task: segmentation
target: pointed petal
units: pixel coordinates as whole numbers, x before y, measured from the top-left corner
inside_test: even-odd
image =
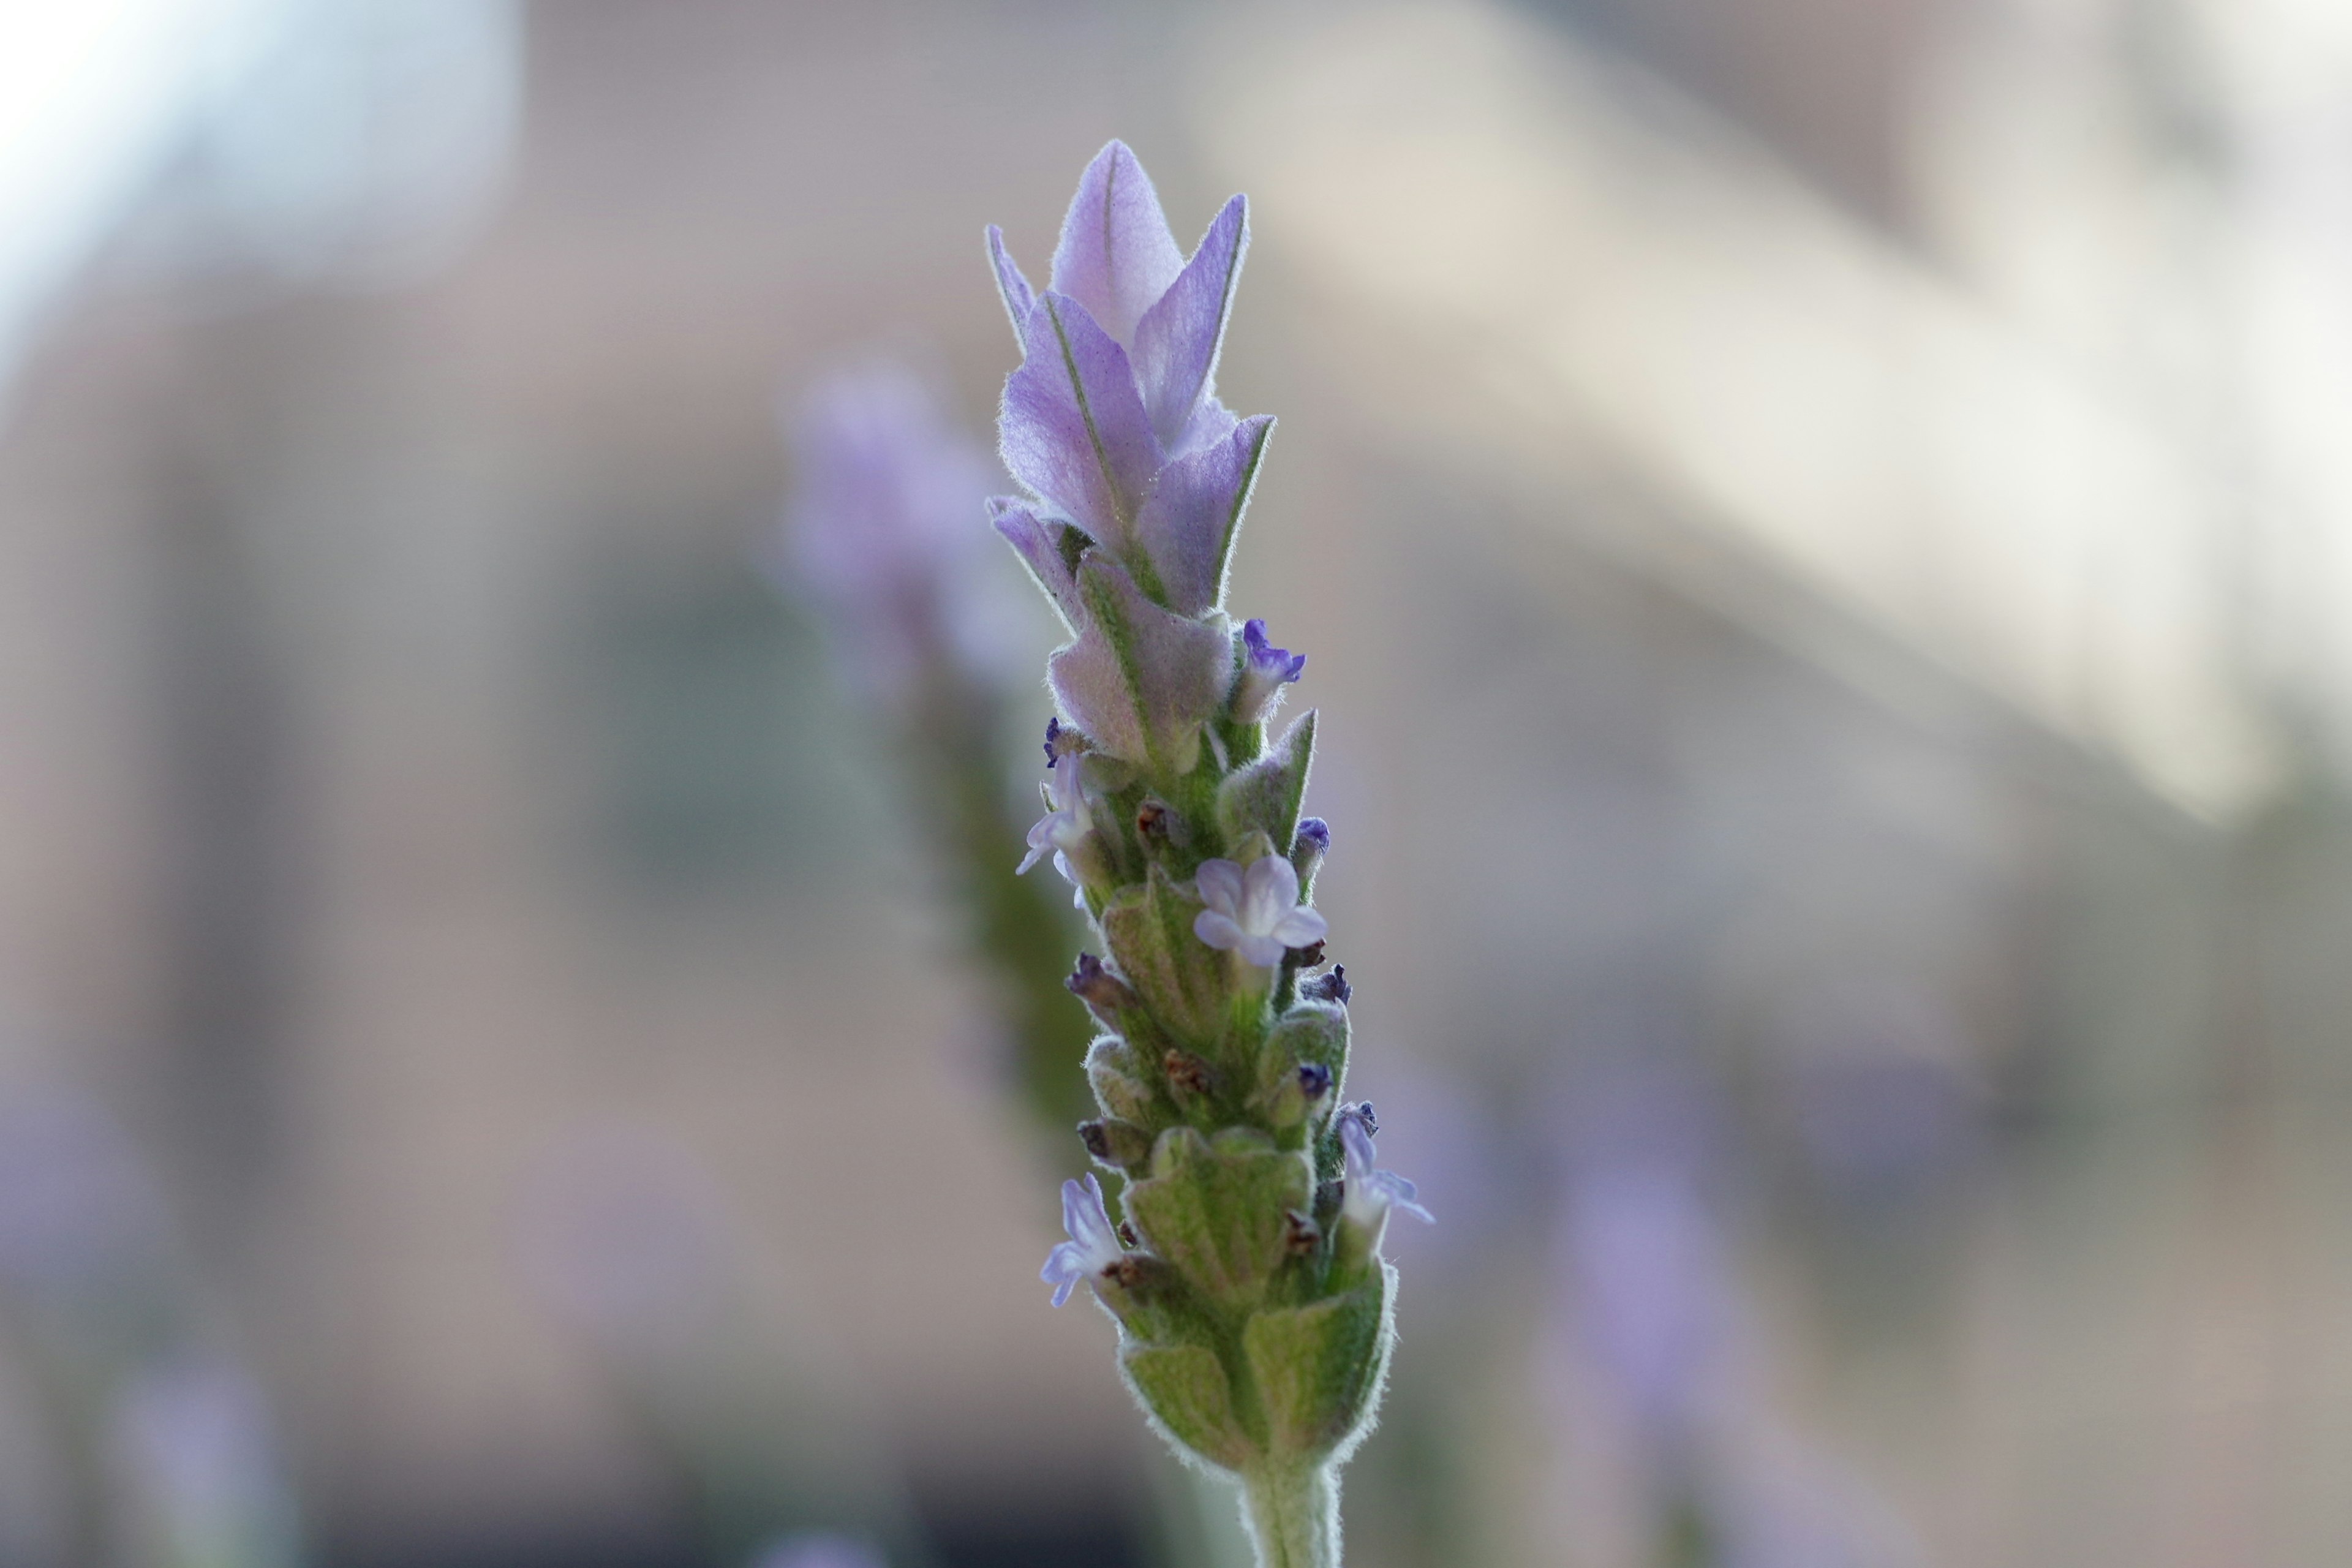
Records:
[[[1088,534],[1136,565],[1133,525],[1141,500],[1161,461],[1124,351],[1107,335],[1084,309],[1066,297],[1051,292],[1040,296],[1024,326],[1024,363],[1006,380],[1002,413],[1002,458],[1014,477],[1079,524]]]
[[[1120,142],[1113,141],[1087,165],[1066,216],[1053,263],[1050,288],[1078,300],[1118,342],[1130,342],[1139,320],[1168,290],[1185,265],[1148,176],[1132,153]]]
[[[1024,325],[1034,307],[1035,292],[1004,246],[1001,227],[991,224],[986,230],[986,241],[992,268],[1017,340],[1022,337]]]
[[[1134,335],[1133,356],[1138,377],[1154,428],[1164,447],[1174,451],[1202,399],[1213,396],[1214,374],[1233,297],[1249,240],[1245,196],[1236,195],[1222,210],[1167,292],[1142,315]]]
[[[1202,615],[1222,602],[1231,549],[1274,423],[1272,416],[1256,416],[1235,424],[1226,438],[1169,463],[1158,472],[1139,512],[1135,531],[1139,546],[1152,562],[1171,608],[1186,615]]]
[[[1032,575],[1051,600],[1065,623],[1075,633],[1083,624],[1083,612],[1075,581],[1059,546],[1058,532],[1062,526],[1040,520],[1032,510],[1011,498],[993,498],[988,502],[994,528],[1014,549]]]
[[[1243,868],[1231,859],[1213,858],[1202,861],[1196,870],[1195,884],[1202,901],[1210,909],[1230,917],[1239,913],[1244,883]]]
[[[1052,657],[1048,680],[1064,710],[1100,749],[1125,761],[1188,773],[1198,760],[1200,726],[1223,705],[1231,677],[1230,634],[1218,620],[1205,623],[1174,615],[1146,599],[1124,569],[1092,552],[1079,564],[1078,582],[1087,621],[1076,641]]]

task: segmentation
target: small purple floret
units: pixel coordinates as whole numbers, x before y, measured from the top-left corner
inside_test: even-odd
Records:
[[[1327,822],[1319,817],[1308,816],[1299,820],[1297,830],[1297,838],[1299,843],[1309,847],[1318,858],[1328,853],[1331,838],[1330,830]]]
[[[1347,1005],[1352,998],[1352,987],[1346,978],[1344,964],[1335,964],[1328,973],[1312,978],[1300,986],[1301,994],[1310,999]]]
[[[1343,1153],[1343,1184],[1342,1210],[1345,1220],[1377,1235],[1390,1209],[1400,1209],[1431,1224],[1434,1217],[1417,1200],[1416,1184],[1392,1172],[1375,1168],[1374,1137],[1378,1127],[1369,1102],[1343,1108],[1338,1115],[1339,1133]]]
[[[1078,1281],[1095,1276],[1120,1261],[1124,1254],[1116,1231],[1107,1213],[1099,1184],[1092,1173],[1080,1179],[1065,1180],[1062,1188],[1065,1229],[1070,1239],[1054,1247],[1041,1272],[1041,1280],[1057,1286],[1051,1303],[1057,1308],[1065,1304]]]
[[[1196,887],[1204,908],[1193,922],[1194,935],[1210,947],[1236,952],[1249,964],[1269,968],[1282,961],[1285,951],[1324,940],[1328,925],[1319,913],[1298,903],[1299,885],[1295,867],[1278,856],[1265,855],[1244,868],[1230,859],[1217,858],[1202,861],[1196,873]]]
[[[1234,719],[1241,723],[1256,723],[1270,714],[1278,701],[1281,687],[1299,679],[1307,662],[1307,656],[1269,645],[1263,619],[1251,619],[1244,624],[1242,635],[1244,656],[1232,702]]]

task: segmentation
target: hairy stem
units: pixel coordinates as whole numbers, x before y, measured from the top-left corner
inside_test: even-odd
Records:
[[[1261,1568],[1341,1568],[1337,1479],[1330,1467],[1281,1468],[1270,1467],[1244,1473],[1245,1516]]]

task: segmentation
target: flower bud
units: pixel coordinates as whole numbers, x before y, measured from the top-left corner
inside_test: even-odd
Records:
[[[1139,1000],[1134,990],[1108,971],[1093,953],[1081,952],[1073,973],[1065,981],[1066,987],[1084,1001],[1099,1020],[1116,1028],[1123,1014],[1138,1005]]]
[[[1307,816],[1299,820],[1290,851],[1290,857],[1302,888],[1310,891],[1314,876],[1329,851],[1330,831],[1323,818]]]
[[[1089,1155],[1097,1161],[1122,1172],[1132,1172],[1148,1163],[1152,1150],[1152,1138],[1141,1126],[1116,1117],[1081,1122],[1076,1130]]]

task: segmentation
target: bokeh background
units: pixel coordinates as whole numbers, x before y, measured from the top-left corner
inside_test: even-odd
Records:
[[[1349,1556],[1363,1568],[2303,1565],[2352,1559],[2352,13],[2328,0],[1433,0],[1410,4],[700,0],[92,0],[0,12],[0,1565],[693,1564],[1222,1568],[1231,1531],[1145,1437],[1112,1373],[1110,1323],[1036,1283],[1069,1151],[1037,1131],[889,739],[775,548],[794,463],[777,415],[831,368],[882,352],[929,366],[975,441],[1015,355],[979,245],[991,220],[1038,276],[1079,167],[1113,134],[1143,156],[1186,246],[1232,190],[1251,193],[1256,237],[1222,372],[1225,400],[1282,419],[1237,557],[1235,605],[1305,651],[1325,742],[1310,798],[1337,839],[1318,894],[1357,990],[1358,1083],[1441,1225],[1399,1232],[1402,1343],[1386,1424],[1349,1472]],[[1020,598],[998,623],[1009,668],[1034,668],[1054,627]],[[1025,767],[1045,694],[1016,680],[1003,722]]]

